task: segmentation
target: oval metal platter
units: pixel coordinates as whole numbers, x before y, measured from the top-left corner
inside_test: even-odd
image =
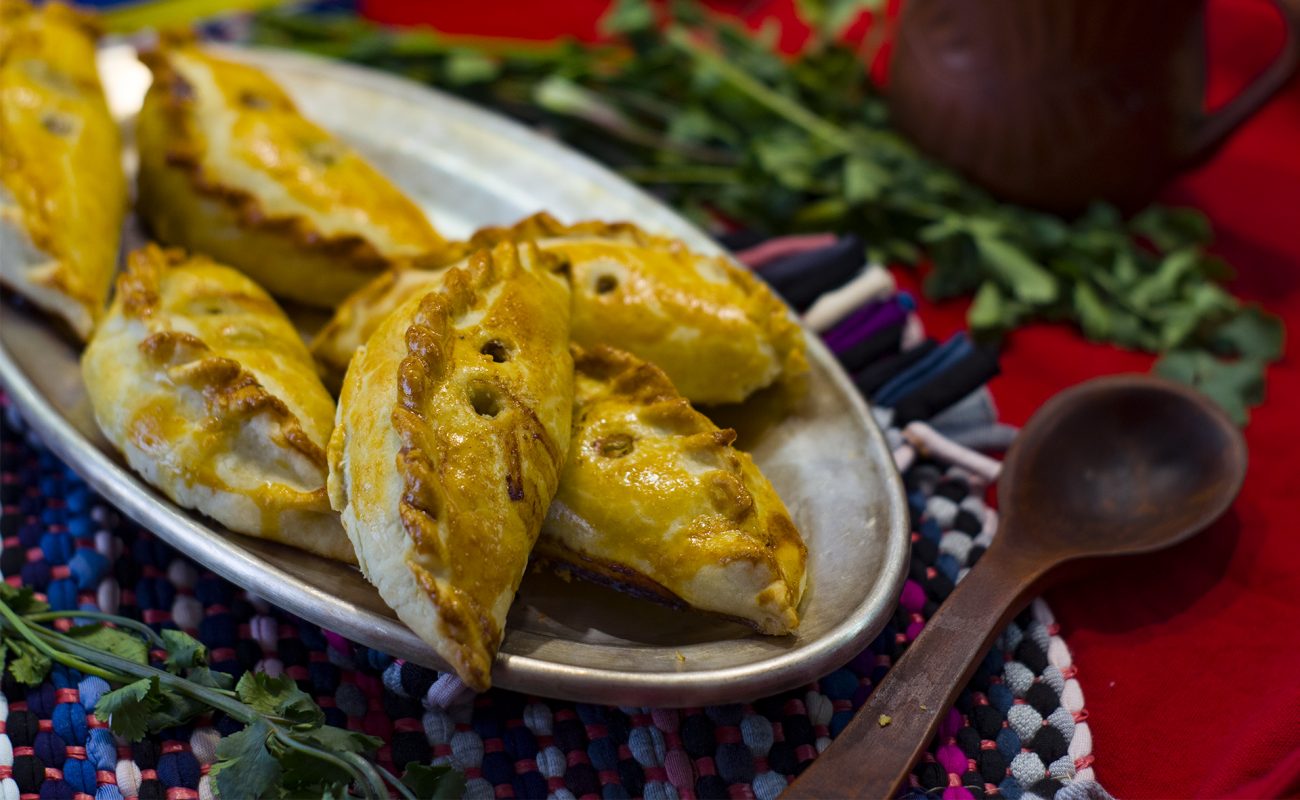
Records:
[[[793,414],[771,420],[758,401],[730,411],[719,421],[740,429],[740,445],[750,451],[785,500],[808,543],[810,579],[797,636],[763,637],[735,624],[656,606],[597,587],[530,572],[517,596],[493,673],[494,685],[537,695],[620,705],[690,705],[747,700],[800,685],[844,664],[878,633],[891,613],[905,574],[909,544],[906,503],[889,449],[864,402],[819,339],[807,334],[813,381],[807,402]],[[721,252],[709,238],[650,196],[572,150],[499,116],[411,82],[348,65],[278,51],[227,49],[225,55],[261,66],[286,87],[306,115],[352,143],[415,199],[447,237],[463,236],[483,225],[508,223],[541,209],[564,220],[625,219],[683,240],[698,251]],[[230,533],[210,520],[172,504],[131,472],[96,430],[80,375],[77,349],[29,307],[7,298],[0,327],[0,378],[20,412],[47,445],[88,481],[106,500],[188,556],[271,603],[355,641],[431,667],[443,667],[436,655],[393,616],[358,571],[302,552]],[[101,52],[102,78],[127,140],[150,77],[129,48],[120,45]],[[131,229],[127,244],[139,243],[139,232]],[[126,163],[131,170],[136,159],[128,147]]]

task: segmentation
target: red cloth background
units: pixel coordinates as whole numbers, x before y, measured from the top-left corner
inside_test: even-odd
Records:
[[[1231,511],[1209,531],[1170,552],[1110,563],[1092,576],[1056,588],[1048,595],[1079,669],[1093,736],[1096,775],[1110,791],[1121,797],[1261,797],[1300,794],[1300,485],[1300,372],[1294,350],[1269,375],[1267,403],[1255,410],[1246,434],[1252,458],[1244,490]],[[1166,192],[1166,201],[1198,206],[1212,217],[1217,235],[1215,250],[1239,270],[1231,289],[1283,316],[1293,348],[1300,333],[1300,80],[1295,80],[1202,168],[1177,180]],[[1072,329],[1040,324],[1011,336],[992,388],[1005,420],[1021,425],[1052,393],[1097,375],[1149,369],[1151,358],[1087,343]],[[607,0],[569,0],[538,5],[530,0],[502,0],[492,3],[404,3],[399,0],[370,0],[362,6],[374,18],[393,23],[429,22],[448,32],[544,38],[567,34],[591,39]],[[1209,28],[1211,106],[1232,96],[1268,63],[1282,44],[1282,28],[1269,4],[1257,0],[1211,0]],[[932,333],[943,335],[964,327],[964,304],[922,304],[922,315]],[[751,16],[792,19],[790,0],[756,5]],[[803,30],[792,24],[781,43],[792,50],[803,40]],[[916,286],[910,276],[900,273],[903,284]]]

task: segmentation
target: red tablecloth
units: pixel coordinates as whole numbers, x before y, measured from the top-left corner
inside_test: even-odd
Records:
[[[1090,714],[1097,776],[1110,791],[1123,797],[1268,796],[1300,793],[1300,533],[1300,374],[1294,352],[1270,372],[1267,404],[1255,410],[1247,435],[1252,460],[1244,491],[1229,514],[1206,533],[1171,552],[1113,563],[1092,577],[1062,586],[1048,594],[1075,658]],[[1240,271],[1232,289],[1283,316],[1291,338],[1300,330],[1300,82],[1296,81],[1238,133],[1209,164],[1168,187],[1167,200],[1199,206],[1212,217],[1219,238],[1215,249]],[[1034,326],[1011,337],[993,390],[1006,421],[1021,424],[1051,394],[1095,375],[1149,369],[1150,358],[1088,343],[1064,327]],[[539,6],[531,2],[417,4],[371,0],[365,9],[390,22],[429,21],[448,31],[540,38],[564,34],[591,37],[606,0],[571,0]],[[1257,0],[1212,0],[1209,32],[1211,105],[1230,97],[1267,63],[1282,43],[1281,27],[1268,3]],[[937,335],[964,327],[964,303],[921,306],[927,328]],[[761,12],[789,18],[789,3],[778,1]],[[790,46],[801,38],[793,31],[782,44]]]

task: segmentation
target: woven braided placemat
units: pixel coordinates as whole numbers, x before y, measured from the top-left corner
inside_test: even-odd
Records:
[[[548,700],[497,689],[444,708],[434,672],[353,643],[282,611],[206,571],[115,512],[27,431],[2,397],[6,412],[0,431],[0,571],[6,581],[36,588],[55,609],[99,609],[190,632],[209,646],[214,667],[237,675],[249,669],[288,674],[317,699],[330,723],[364,731],[385,740],[378,761],[398,771],[411,761],[454,764],[468,777],[467,798],[775,798],[831,741],[985,548],[996,529],[996,512],[984,504],[988,470],[972,469],[963,455],[981,458],[947,439],[922,441],[891,427],[908,494],[913,546],[909,575],[893,618],[873,643],[847,664],[808,686],[748,704],[679,709],[616,708]],[[945,797],[1075,797],[1104,794],[1092,780],[1091,741],[1075,666],[1047,607],[1040,599],[1006,629],[948,714],[929,752],[913,772],[913,791]],[[29,690],[5,675],[0,686],[0,798],[184,799],[214,797],[207,773],[218,739],[240,727],[221,715],[137,743],[120,742],[90,713],[107,684],[58,667],[43,686]],[[986,389],[979,388],[957,404],[966,410],[946,419],[966,436],[990,429],[991,417],[972,427],[972,415],[993,415]],[[908,331],[885,358],[924,339],[912,314]]]

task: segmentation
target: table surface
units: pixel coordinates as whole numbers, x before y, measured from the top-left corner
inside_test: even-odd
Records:
[[[1244,490],[1230,513],[1204,534],[1171,552],[1113,563],[1096,574],[1059,587],[1048,594],[1074,655],[1090,711],[1098,778],[1117,796],[1265,796],[1300,791],[1300,731],[1294,712],[1300,708],[1300,594],[1294,590],[1300,570],[1300,539],[1292,534],[1299,506],[1293,481],[1300,472],[1300,426],[1294,409],[1300,404],[1300,376],[1293,351],[1268,374],[1268,401],[1255,411],[1246,433],[1252,457]],[[1168,186],[1164,200],[1201,207],[1212,218],[1217,235],[1215,250],[1239,270],[1231,290],[1282,316],[1292,337],[1300,324],[1300,80],[1295,80],[1203,167]],[[1003,374],[991,384],[1006,422],[1021,423],[1054,392],[1097,375],[1148,370],[1151,358],[1085,342],[1075,331],[1061,326],[1034,325],[1010,337],[1002,360]],[[542,19],[527,2],[428,5],[371,0],[362,4],[364,12],[391,22],[429,20],[446,31],[541,38],[565,34],[591,37],[605,0],[573,0],[552,4]],[[1282,43],[1281,27],[1269,5],[1255,0],[1211,0],[1209,14],[1209,103],[1215,106],[1233,95],[1269,62]],[[964,328],[965,303],[922,304],[922,316],[933,335]],[[792,19],[791,0],[751,5],[751,16]],[[796,47],[802,36],[794,26],[782,38],[783,47]],[[900,282],[915,288],[916,280],[900,272]]]

